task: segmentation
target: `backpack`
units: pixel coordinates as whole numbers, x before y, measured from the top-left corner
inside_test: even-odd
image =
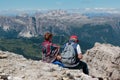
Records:
[[[60,49],[58,49],[52,45],[52,43],[47,42],[43,42],[42,45],[42,60],[48,62],[53,62],[55,60],[55,56],[58,54],[59,50]]]
[[[62,53],[61,54],[61,58],[62,56],[61,62],[65,65],[72,65],[76,63],[77,59],[76,57],[77,55],[75,51],[75,48],[73,47],[74,43],[67,43]]]

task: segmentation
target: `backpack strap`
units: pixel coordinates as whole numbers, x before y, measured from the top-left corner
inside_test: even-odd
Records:
[[[70,41],[66,43],[64,47],[65,49],[65,46],[70,45],[72,45],[74,49],[76,54],[77,54],[77,43],[73,42],[74,41]]]

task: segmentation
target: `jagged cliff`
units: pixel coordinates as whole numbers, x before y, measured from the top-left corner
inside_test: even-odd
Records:
[[[84,50],[91,48],[95,42],[109,43],[115,45],[120,46],[120,36],[119,38],[120,32],[120,16],[115,14],[114,14],[103,16],[102,15],[98,16],[91,17],[87,15],[81,13],[69,12],[62,10],[56,10],[50,11],[52,10],[44,12],[39,12],[32,15],[27,15],[29,14],[24,15],[8,16],[0,16],[0,38],[12,38],[27,37],[29,38],[34,37],[38,37],[42,35],[46,32],[51,32],[55,35],[53,36],[57,36],[60,38],[58,42],[61,42],[63,36],[64,37],[69,36],[74,34],[77,35],[83,44],[82,45]]]
[[[104,44],[96,43],[92,49],[88,50],[87,51],[85,55],[84,54],[84,59],[87,63],[89,67],[90,75],[92,75],[96,77],[101,77],[106,80],[120,80],[120,47],[114,46],[110,44]]]
[[[62,10],[54,10],[56,11],[52,10],[54,11],[41,12],[31,15],[33,16],[27,15],[23,15],[11,16],[13,17],[9,16],[0,16],[0,28],[1,28],[6,31],[12,30],[12,29],[18,32],[18,36],[27,37],[32,37],[44,34],[45,33],[43,32],[50,31],[55,34],[70,34],[71,32],[75,33],[77,31],[72,30],[72,28],[77,28],[77,29],[81,27],[83,26],[81,25],[88,24],[92,24],[92,26],[97,25],[105,24],[109,24],[113,29],[118,34],[120,34],[120,18],[118,14],[116,18],[115,16],[116,14],[111,15],[113,16],[108,16],[92,17],[92,18],[87,15],[79,13],[72,13]]]
[[[90,76],[84,74],[79,70],[71,70],[59,67],[59,66],[48,63],[46,63],[39,61],[34,61],[29,59],[29,60],[24,58],[23,56],[8,52],[4,52],[0,51],[0,80],[98,80],[97,78],[93,78]]]

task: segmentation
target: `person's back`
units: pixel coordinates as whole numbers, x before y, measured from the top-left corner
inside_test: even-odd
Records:
[[[53,44],[51,40],[52,40],[52,34],[50,33],[46,33],[44,36],[45,40],[42,44],[42,60],[49,63],[49,62],[53,62],[55,58],[55,55],[57,55],[59,51],[59,49],[57,45]]]
[[[52,43],[48,41],[44,41],[42,44],[42,52],[43,52],[42,56],[42,60],[49,63],[50,62],[54,62],[52,61],[56,58],[53,58],[56,56],[54,55],[58,53],[57,47],[56,49],[53,45],[52,47]],[[54,47],[54,49],[51,48]]]
[[[66,60],[62,60],[62,59],[64,59],[64,54],[62,53],[62,55],[61,55],[61,61],[62,61],[62,63],[64,63],[64,65],[66,68],[69,68],[69,69],[83,69],[83,71],[85,74],[89,74],[89,72],[88,72],[88,68],[86,63],[82,61],[81,60],[83,56],[82,56],[81,48],[80,48],[80,45],[78,44],[78,37],[76,35],[73,35],[70,38],[69,42],[65,44],[69,44],[69,43],[72,44],[73,47],[75,52],[75,55],[74,55],[75,57],[74,58],[76,58],[75,60],[76,60],[76,62],[72,64],[69,64],[65,62]],[[70,59],[69,56],[67,60],[72,60],[72,59]],[[68,53],[67,55],[69,55],[69,53],[71,54],[70,52]],[[65,49],[66,47],[63,48]],[[63,52],[65,51],[63,50]],[[67,46],[65,45],[65,46]]]
[[[65,67],[74,67],[78,65],[79,63],[79,61],[77,57],[78,56],[76,48],[77,46],[77,44],[72,41],[67,42],[64,46],[64,49],[61,54],[62,59],[61,60],[63,63]]]

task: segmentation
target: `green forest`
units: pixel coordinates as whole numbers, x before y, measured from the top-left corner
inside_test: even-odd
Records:
[[[0,38],[0,50],[13,52],[17,54],[20,54],[27,58],[32,59],[38,60],[41,59],[41,53],[42,55],[41,50],[41,43],[44,41],[42,36],[38,36],[40,37],[26,38]],[[53,40],[57,45],[62,46],[62,44],[65,43],[65,39],[62,37],[54,36]],[[64,42],[63,41],[64,39]],[[61,42],[61,45],[60,44]]]

